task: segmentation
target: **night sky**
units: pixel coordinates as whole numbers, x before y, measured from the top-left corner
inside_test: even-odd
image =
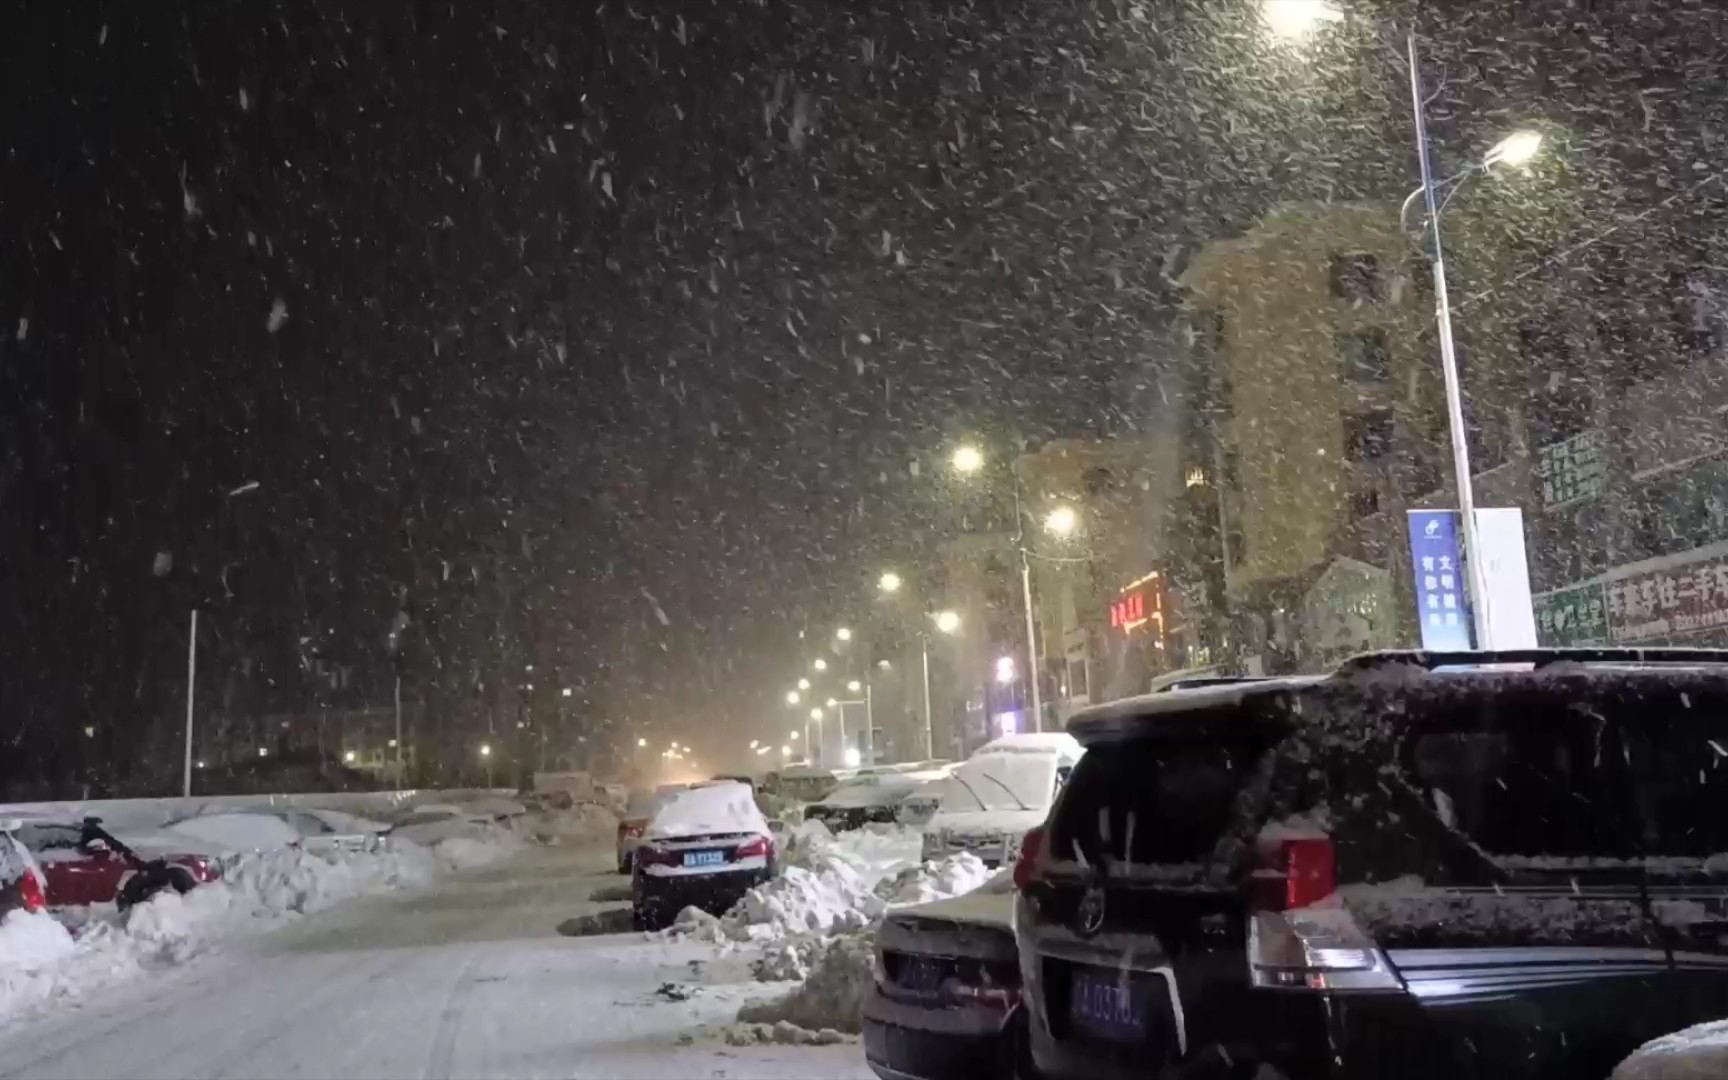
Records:
[[[1194,243],[1242,229],[1277,199],[1397,198],[1412,183],[1403,72],[1394,61],[1405,4],[1349,4],[1353,20],[1301,59],[1267,50],[1252,4],[751,0],[704,3],[49,3],[9,4],[0,22],[0,666],[0,789],[137,791],[175,776],[189,608],[202,609],[200,693],[210,708],[257,714],[314,708],[312,657],[352,665],[366,701],[389,701],[391,627],[401,621],[403,679],[459,740],[504,674],[534,663],[577,691],[584,721],[694,734],[774,708],[803,629],[847,618],[883,565],[916,566],[952,521],[933,475],[952,440],[972,436],[1006,449],[1047,437],[1142,431],[1179,336],[1172,276]],[[1635,173],[1591,172],[1573,195],[1598,214],[1637,186],[1690,182],[1698,160],[1719,161],[1723,98],[1687,73],[1720,75],[1721,16],[1708,4],[1433,5],[1420,16],[1452,80],[1435,104],[1435,139],[1467,148],[1504,122],[1534,115],[1564,124],[1581,157],[1640,160]]]

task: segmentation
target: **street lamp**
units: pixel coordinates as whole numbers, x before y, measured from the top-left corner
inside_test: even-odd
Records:
[[[1474,494],[1446,279],[1439,216],[1444,204],[1437,189],[1450,185],[1447,200],[1467,178],[1500,162],[1516,166],[1526,164],[1541,146],[1540,133],[1524,130],[1514,132],[1492,147],[1481,163],[1448,180],[1436,182],[1432,174],[1425,115],[1425,100],[1415,36],[1412,31],[1406,39],[1421,186],[1406,199],[1400,215],[1400,224],[1416,196],[1424,198],[1431,249],[1430,256],[1446,404],[1464,546],[1464,554],[1476,649],[1493,649],[1489,593],[1475,515]]]
[[[791,741],[797,741],[800,736],[800,732],[796,730],[790,731],[788,736]]]
[[[800,678],[798,682],[798,689],[806,691],[810,689],[811,685],[809,678]]]
[[[822,708],[818,707],[812,709],[810,712],[811,719],[819,722],[823,719],[824,713]]]
[[[1485,168],[1497,164],[1516,166],[1526,165],[1540,149],[1543,138],[1541,132],[1524,129],[1515,131],[1504,138],[1487,152],[1482,163]]]
[[[1071,537],[1078,527],[1078,514],[1072,506],[1064,504],[1055,507],[1045,517],[1044,528],[1053,535],[1063,538]]]
[[[861,692],[862,688],[862,683],[858,680],[852,680],[847,683],[847,691],[854,693]]]
[[[954,449],[950,460],[951,466],[956,473],[965,476],[976,474],[984,467],[984,457],[981,451],[975,446],[968,444],[964,444]]]
[[[488,743],[481,743],[478,749],[479,756],[483,758],[489,758],[492,753],[492,749]]]
[[[921,645],[923,688],[924,722],[926,738],[926,758],[934,758],[933,721],[930,678],[929,647],[930,640],[928,631],[921,629],[918,634]],[[937,630],[946,635],[955,635],[962,625],[960,615],[949,608],[934,613],[930,616]]]
[[[343,753],[343,760],[347,763],[351,763],[355,761],[356,757],[356,752],[352,750],[348,750]]]
[[[826,660],[819,657],[814,660],[812,667],[815,671],[820,672],[826,671],[828,666]]]
[[[996,679],[999,684],[1006,685],[1013,683],[1016,677],[1014,658],[1010,656],[1003,656],[996,661]]]
[[[572,696],[572,688],[568,687],[564,687],[561,692],[563,697],[568,698]]]
[[[851,630],[847,627],[842,626],[837,629],[835,633],[836,639],[841,642],[847,642],[851,641],[853,635]]]
[[[838,702],[837,698],[829,697],[826,702],[826,707],[833,708],[837,706]]]
[[[894,594],[902,587],[903,581],[897,573],[889,571],[883,573],[878,580],[878,587],[881,592],[887,594]]]
[[[644,737],[639,737],[636,744],[638,748],[646,748],[648,744],[648,740]]]
[[[1325,23],[1341,21],[1344,15],[1336,5],[1328,0],[1262,0],[1261,17],[1268,31],[1277,38],[1294,41],[1304,38]]]
[[[788,705],[795,706],[800,702],[801,698],[799,692],[795,690],[787,692],[786,699]]]

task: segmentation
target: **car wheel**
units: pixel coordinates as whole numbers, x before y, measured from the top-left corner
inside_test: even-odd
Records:
[[[186,893],[196,886],[196,881],[185,868],[155,865],[143,868],[126,880],[116,898],[117,909],[124,912],[131,907],[148,900],[168,888],[173,888],[178,895]]]
[[[664,929],[671,922],[665,916],[662,904],[650,898],[639,898],[633,905],[633,928],[640,931],[656,931]]]
[[[618,873],[625,875],[630,875],[633,871],[633,857],[631,853],[627,852],[620,856],[618,863]]]

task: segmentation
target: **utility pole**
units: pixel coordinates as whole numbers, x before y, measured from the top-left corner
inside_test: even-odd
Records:
[[[1021,575],[1028,655],[1028,669],[1026,676],[1033,721],[1033,732],[1043,732],[1040,682],[1041,666],[1037,652],[1037,645],[1030,579],[1030,563],[1028,554],[1023,544],[1020,549],[1021,563]]]
[[[921,632],[923,689],[924,721],[926,740],[926,759],[932,761],[935,757],[934,750],[929,657],[929,638],[927,633]]]
[[[188,649],[188,669],[186,695],[186,712],[183,769],[183,797],[190,797],[192,793],[194,707],[197,642],[198,611],[195,607],[191,610]]]
[[[1428,217],[1437,325],[1448,418],[1464,544],[1464,551],[1477,649],[1492,649],[1488,592],[1474,509],[1473,487],[1446,280],[1435,188],[1433,181],[1426,129],[1423,91],[1414,31],[1408,35],[1408,58],[1421,183]]]
[[[873,705],[873,693],[870,679],[865,679],[864,683],[866,720],[864,757],[865,765],[872,767],[875,763]]]

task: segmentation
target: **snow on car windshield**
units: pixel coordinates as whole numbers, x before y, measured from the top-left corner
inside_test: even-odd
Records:
[[[1054,754],[998,753],[975,756],[957,767],[943,784],[941,791],[941,808],[944,813],[1002,809],[1041,810],[1048,806],[1053,793],[1058,761]]]

